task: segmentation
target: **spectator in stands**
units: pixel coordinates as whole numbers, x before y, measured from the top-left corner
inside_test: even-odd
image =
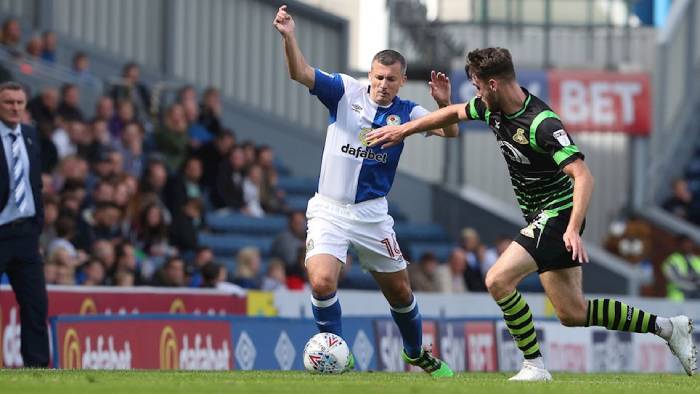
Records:
[[[213,140],[214,135],[201,124],[199,120],[199,106],[195,99],[188,99],[182,103],[187,123],[187,132],[189,140],[189,145],[195,150],[200,148],[204,144]]]
[[[55,221],[55,238],[48,243],[45,249],[46,255],[51,255],[56,249],[65,249],[69,254],[78,257],[78,252],[71,240],[73,240],[75,236],[76,218],[70,214],[62,212]]]
[[[59,206],[60,198],[54,193],[45,193],[46,187],[44,182],[42,179],[42,184],[44,184],[42,192],[44,192],[42,195],[44,210],[44,222],[42,231],[39,240],[40,250],[45,254],[47,253],[48,245],[57,237],[56,230],[56,222],[58,218],[59,210]]]
[[[242,212],[250,216],[257,217],[259,218],[264,216],[265,212],[262,206],[261,197],[261,192],[263,180],[262,170],[259,165],[255,164],[249,166],[246,173],[243,184],[243,196],[245,203],[245,208],[242,209]]]
[[[242,210],[245,206],[243,187],[245,176],[245,156],[242,148],[236,146],[231,149],[227,160],[221,163],[221,167],[218,172],[218,178],[216,183],[216,187],[211,194],[213,205],[217,208],[228,208],[236,210]]]
[[[38,36],[34,36],[29,39],[26,45],[25,50],[27,57],[27,59],[36,61],[40,60],[43,52],[43,44],[41,38]]]
[[[288,214],[288,224],[287,228],[276,236],[272,244],[271,251],[271,256],[282,260],[285,265],[285,270],[288,275],[293,274],[301,274],[298,262],[298,251],[305,246],[306,230],[306,217],[304,212],[300,211],[294,211]]]
[[[101,261],[94,258],[89,260],[82,268],[82,272],[83,280],[81,284],[87,286],[101,286],[105,284],[106,275],[105,268]]]
[[[194,86],[190,84],[186,84],[179,88],[177,92],[176,98],[176,102],[184,106],[188,101],[193,101],[196,103],[198,99],[196,90]]]
[[[84,121],[85,119],[84,115],[80,107],[80,91],[77,85],[70,83],[66,83],[61,86],[61,100],[57,110],[57,112],[64,120],[71,121]]]
[[[134,103],[142,115],[149,113],[150,105],[150,93],[148,88],[140,80],[140,68],[138,64],[133,62],[129,62],[124,65],[122,69],[122,78],[119,84],[115,84],[110,95],[117,102],[124,99]]]
[[[141,275],[141,271],[138,258],[137,259],[136,251],[133,245],[127,242],[121,242],[115,248],[116,260],[114,274],[114,282],[117,283],[117,276],[119,273],[128,272],[132,274],[132,285],[140,282]]]
[[[168,179],[166,186],[167,191],[165,203],[173,214],[180,210],[189,199],[201,199],[203,196],[203,191],[200,185],[203,173],[202,162],[197,156],[191,156],[186,159],[182,169]]]
[[[286,289],[286,283],[285,264],[282,260],[278,259],[273,259],[268,265],[266,275],[263,277],[261,285],[261,290],[266,291],[274,291],[284,289]]]
[[[482,270],[482,274],[485,278],[486,274],[490,268],[494,265],[497,260],[510,244],[513,239],[506,235],[501,235],[496,239],[494,247],[487,249],[484,255],[484,259],[481,266]]]
[[[202,146],[197,153],[202,161],[203,167],[203,174],[202,183],[205,189],[209,192],[212,205],[218,208],[225,206],[225,202],[219,194],[217,183],[219,180],[219,171],[225,169],[223,163],[227,162],[229,157],[230,152],[235,145],[235,137],[232,130],[227,130],[217,135],[214,140]]]
[[[133,122],[137,120],[134,105],[132,101],[126,99],[122,99],[116,102],[116,111],[109,121],[109,129],[112,137],[116,139],[120,138],[126,124]],[[106,102],[99,102],[106,107],[102,110],[106,113],[109,109],[109,104]],[[97,116],[100,116],[99,112]]]
[[[684,220],[691,221],[695,219],[692,211],[693,197],[688,187],[688,182],[684,179],[677,179],[673,181],[672,188],[673,194],[663,203],[662,207],[667,211]]]
[[[466,228],[462,230],[460,245],[464,252],[467,260],[467,266],[465,272],[465,281],[469,291],[482,292],[486,292],[486,286],[484,280],[485,276],[482,271],[482,263],[484,259],[486,248],[481,242],[478,232],[472,228]]]
[[[95,206],[94,210],[86,210],[84,215],[79,219],[76,234],[75,245],[81,249],[86,250],[95,242],[99,240],[116,241],[126,238],[122,231],[121,225],[122,217],[122,212],[117,205],[111,202],[97,202]]]
[[[56,61],[57,37],[55,32],[51,31],[45,31],[42,33],[41,40],[42,44],[41,59],[47,62],[51,63],[55,63]]]
[[[18,49],[21,41],[21,27],[18,20],[14,18],[8,18],[3,22],[1,35],[0,38],[0,44],[12,57],[21,57],[21,51]]]
[[[246,294],[246,290],[240,286],[233,283],[227,282],[227,271],[225,267],[215,262],[209,262],[202,267],[201,272],[202,282],[201,287],[208,288],[214,288],[236,295],[242,296]]]
[[[260,167],[262,171],[262,181],[260,193],[261,195],[261,201],[264,211],[270,213],[276,213],[284,211],[285,207],[283,201],[284,193],[277,188],[278,176],[277,171],[274,165],[274,151],[268,146],[264,145],[257,149],[257,163]]]
[[[69,183],[71,187],[84,186],[89,174],[89,167],[87,161],[76,155],[70,155],[61,160],[59,164],[59,175],[60,181],[64,186],[64,192]]]
[[[298,249],[297,254],[297,266],[287,271],[286,276],[286,287],[290,290],[303,290],[306,285],[308,281],[308,277],[305,264],[306,252],[306,244]]]
[[[185,286],[185,265],[183,260],[178,256],[172,256],[174,257],[169,257],[161,268],[156,274],[154,284],[155,286],[172,287],[180,287]]]
[[[446,264],[442,264],[437,267],[435,273],[438,285],[438,291],[445,293],[463,293],[467,291],[466,284],[464,278],[464,273],[466,269],[466,257],[463,250],[460,248],[454,248],[451,253]]]
[[[257,159],[257,149],[254,143],[249,140],[245,140],[240,145],[244,152],[245,166],[247,167],[255,163]]]
[[[141,179],[139,190],[141,200],[147,201],[151,201],[155,200],[162,203],[165,201],[164,195],[168,177],[167,170],[164,162],[157,156],[152,156],[148,159],[145,171]]]
[[[54,128],[53,124],[44,122],[37,124],[37,128],[39,135],[42,152],[41,159],[42,173],[46,173],[48,174],[53,173],[57,166],[59,161],[58,152],[52,140]]]
[[[220,93],[218,89],[214,87],[209,87],[204,91],[199,119],[199,123],[215,136],[220,134],[223,130],[221,122],[222,105],[220,98]]]
[[[431,292],[435,292],[439,291],[439,286],[436,275],[436,271],[439,264],[437,257],[431,252],[425,252],[420,258],[418,264],[412,264],[408,266],[409,275],[411,287],[414,291]]]
[[[168,236],[168,223],[166,220],[164,210],[158,203],[151,203],[145,207],[140,216],[137,233],[137,239],[141,249],[151,256],[167,256],[175,253],[169,243]]]
[[[27,104],[27,108],[35,124],[47,124],[54,128],[59,102],[59,95],[58,90],[52,87],[45,87],[38,96],[33,97]]]
[[[196,251],[194,257],[186,267],[186,270],[190,279],[189,284],[190,287],[198,287],[202,286],[203,280],[201,271],[203,267],[209,263],[214,261],[214,255],[211,248],[199,246]]]
[[[185,160],[187,153],[188,146],[187,123],[182,105],[178,104],[174,104],[167,109],[165,116],[160,128],[154,135],[156,148],[163,156],[169,172],[174,172],[179,169]]]
[[[136,277],[133,272],[125,271],[117,271],[114,276],[115,276],[115,286],[122,287],[132,287],[137,284]]]
[[[48,259],[44,265],[44,269],[45,283],[48,285],[57,284],[58,278],[58,272],[59,268],[57,264],[51,263]]]
[[[677,238],[678,246],[678,251],[669,255],[663,263],[662,270],[667,280],[667,298],[673,301],[682,302],[689,298],[700,298],[700,257],[695,252],[695,246],[691,238],[686,235],[681,235]]]
[[[195,251],[198,246],[198,233],[204,228],[203,205],[201,199],[193,197],[187,199],[184,205],[173,214],[173,219],[172,223],[169,227],[169,236],[170,244],[178,249],[182,253]]]
[[[113,145],[121,154],[124,159],[124,171],[128,174],[135,177],[140,178],[142,174],[145,160],[143,145],[144,131],[140,123],[136,122],[130,122],[124,126],[122,133],[121,138],[115,141]]]
[[[112,124],[115,113],[114,106],[114,102],[112,98],[108,96],[101,96],[97,101],[95,105],[95,119],[99,119],[108,122],[110,133],[115,136],[115,133],[111,131],[113,127]],[[133,114],[133,107],[132,112]]]
[[[63,122],[62,118],[58,117],[57,122],[58,128],[53,132],[52,139],[57,151],[60,160],[68,156],[78,153],[78,144],[84,141],[88,132],[87,127],[83,122],[75,120]]]
[[[237,263],[233,281],[236,284],[247,289],[259,289],[259,278],[261,262],[261,259],[259,250],[253,247],[246,247],[239,251],[236,259]]]

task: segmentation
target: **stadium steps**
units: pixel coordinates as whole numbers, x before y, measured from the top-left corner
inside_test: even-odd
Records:
[[[273,240],[272,236],[267,237],[259,236],[247,236],[235,234],[221,234],[201,233],[198,234],[199,245],[211,248],[215,255],[220,256],[229,256],[234,257],[242,249],[246,247],[254,247],[258,249],[262,257],[269,257]]]
[[[269,215],[262,218],[257,218],[238,213],[231,213],[223,214],[215,212],[211,212],[206,215],[206,221],[207,225],[212,232],[219,233],[233,233],[242,235],[257,236],[269,236],[273,237],[285,229],[287,225],[287,218],[282,215]]]

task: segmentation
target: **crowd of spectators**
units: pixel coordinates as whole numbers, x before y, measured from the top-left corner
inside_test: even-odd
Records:
[[[289,210],[285,205],[284,192],[277,187],[278,176],[273,149],[248,141],[238,141],[235,132],[223,124],[220,91],[213,86],[200,93],[192,86],[182,86],[170,101],[152,92],[137,63],[125,63],[119,76],[102,82],[90,70],[90,58],[85,52],[76,52],[68,66],[80,83],[67,83],[58,88],[46,87],[28,97],[25,123],[32,124],[40,131],[42,150],[43,195],[46,217],[41,240],[47,283],[67,285],[206,287],[241,293],[248,289],[276,290],[282,288],[303,289],[306,282],[304,267],[306,220],[303,212]],[[448,292],[485,291],[484,276],[504,247],[501,240],[494,249],[485,248],[474,229],[465,229],[460,242],[446,262],[440,262],[429,252],[409,268],[415,290]],[[256,218],[272,214],[287,214],[289,226],[274,238],[269,259],[265,262],[255,247],[242,248],[236,255],[234,266],[219,262],[211,249],[199,245],[197,233],[207,229],[206,210],[242,213]],[[57,35],[50,30],[23,40],[21,27],[16,19],[8,19],[1,25],[0,47],[17,59],[56,63]],[[81,106],[81,85],[85,80],[105,88],[90,110]],[[12,79],[7,71],[0,79]]]

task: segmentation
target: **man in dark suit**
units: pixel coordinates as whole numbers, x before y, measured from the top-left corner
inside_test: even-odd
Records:
[[[42,200],[41,157],[38,134],[34,128],[21,123],[26,104],[26,92],[20,84],[13,82],[0,83],[0,138],[2,142],[0,150],[0,274],[7,273],[20,308],[21,328],[21,352],[25,367],[47,367],[49,362],[48,330],[46,324],[48,305],[42,258],[39,252],[39,238],[43,225],[44,214]]]

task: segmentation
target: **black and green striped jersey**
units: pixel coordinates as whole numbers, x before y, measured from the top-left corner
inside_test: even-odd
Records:
[[[548,211],[554,214],[570,209],[573,205],[573,183],[570,177],[563,172],[562,168],[578,158],[583,159],[583,155],[565,130],[559,116],[543,101],[523,89],[526,99],[522,108],[511,116],[497,112],[490,112],[479,97],[475,97],[466,104],[466,112],[469,119],[485,121],[494,133],[507,164],[517,201],[527,221],[531,221],[539,212]]]

